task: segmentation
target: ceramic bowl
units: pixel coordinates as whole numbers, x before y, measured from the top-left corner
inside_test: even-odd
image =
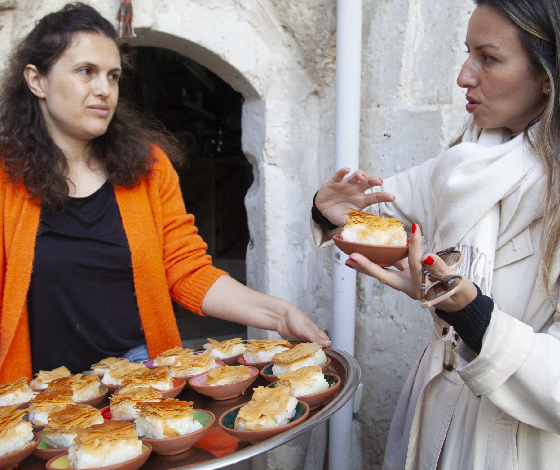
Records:
[[[333,396],[340,386],[341,381],[339,377],[335,375],[324,374],[325,379],[329,384],[329,388],[323,391],[317,393],[295,397],[299,400],[308,404],[310,411],[314,410],[329,403]],[[272,388],[276,387],[276,382],[266,386]]]
[[[253,363],[246,362],[243,356],[244,355],[240,355],[238,362],[240,365],[251,366],[261,370],[270,363],[270,361]]]
[[[273,364],[271,361],[270,363],[260,371],[260,375],[268,381],[273,383],[277,381],[277,376],[273,374],[272,370]],[[327,356],[327,363],[323,366],[322,367],[322,371],[325,373],[331,362],[331,358]]]
[[[98,404],[106,397],[109,391],[109,389],[104,385],[100,387],[101,393],[97,396],[87,400],[75,402],[77,404],[83,404],[93,406],[95,407]]]
[[[237,397],[255,381],[259,374],[259,370],[253,367],[248,367],[251,371],[251,376],[244,380],[230,384],[209,386],[210,385],[205,385],[207,373],[196,376],[190,380],[190,385],[194,390],[215,400],[225,400]]]
[[[193,374],[195,375],[185,376],[177,376],[172,378],[177,379],[184,380],[185,382],[185,389],[192,389],[189,382],[193,378],[201,374]],[[223,364],[225,363],[220,360],[215,360],[216,364],[218,364],[214,367],[219,367],[225,365]]]
[[[344,241],[340,234],[336,234],[333,238],[335,245],[346,254],[358,253],[364,256],[381,267],[386,267],[391,266],[397,261],[406,258],[408,255],[408,246],[384,246],[367,244]]]
[[[304,421],[307,417],[309,413],[309,405],[299,400],[296,409],[296,414],[288,424],[274,428],[259,430],[243,431],[234,429],[234,424],[240,408],[245,405],[240,405],[229,410],[222,414],[218,422],[219,426],[228,434],[238,439],[246,441],[252,444],[257,444],[263,441],[271,438],[285,431],[290,429]]]
[[[226,358],[216,358],[223,362],[226,365],[232,366],[236,366],[239,365],[238,360],[242,355],[243,354],[241,354]]]
[[[39,425],[32,425],[33,429],[33,432],[39,433],[43,431],[43,430],[46,425],[45,424],[41,424]]]
[[[141,437],[140,439],[145,443],[151,445],[154,452],[160,455],[175,455],[189,450],[194,444],[205,436],[210,430],[216,419],[212,412],[201,410],[194,410],[194,418],[203,425],[203,428],[197,431],[176,437],[172,437],[161,439],[152,439]]]
[[[113,420],[117,422],[129,422],[133,423],[135,420],[135,418],[127,419],[115,419],[113,418],[111,413],[110,406],[106,406],[108,407],[105,407],[100,410],[102,415],[105,420]]]
[[[41,438],[38,433],[34,433],[34,439],[29,445],[22,449],[2,456],[0,456],[0,470],[10,470],[19,463],[32,453],[39,444],[41,440]]]
[[[31,402],[30,401],[26,401],[28,402],[19,403],[16,409],[22,409],[27,408],[29,407]],[[12,405],[7,405],[5,406],[0,406],[0,408],[5,408],[8,406],[14,406]]]
[[[46,460],[49,460],[57,456],[68,452],[68,447],[62,448],[52,448],[48,447],[44,448],[39,448],[44,444],[40,444],[32,453],[39,458]]]
[[[150,444],[143,443],[143,453],[139,456],[133,459],[114,465],[103,467],[99,467],[95,469],[89,469],[92,470],[136,470],[143,465],[150,455],[152,450]],[[65,470],[70,469],[70,462],[67,451],[63,454],[52,458],[46,464],[46,468],[49,470]]]
[[[173,388],[169,390],[160,391],[162,392],[163,398],[174,398],[184,389],[186,384],[185,380],[178,379],[174,378],[173,381]]]

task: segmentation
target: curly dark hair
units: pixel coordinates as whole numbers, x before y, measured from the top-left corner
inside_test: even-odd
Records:
[[[72,42],[75,35],[84,32],[102,35],[116,41],[116,30],[100,13],[90,6],[82,3],[69,3],[60,10],[47,15],[37,22],[35,27],[13,52],[0,89],[0,146],[5,170],[11,183],[24,185],[32,199],[36,199],[43,208],[52,209],[63,206],[69,195],[68,164],[62,151],[54,142],[49,134],[36,96],[31,92],[23,75],[25,67],[29,64],[33,64],[41,75],[46,75]],[[120,99],[106,133],[91,141],[91,155],[104,166],[109,181],[116,187],[135,187],[143,177],[150,176],[155,159],[152,154],[152,144],[159,145],[174,164],[180,164],[184,159],[177,140],[156,121],[148,121]],[[131,67],[130,56],[120,50],[123,73]]]

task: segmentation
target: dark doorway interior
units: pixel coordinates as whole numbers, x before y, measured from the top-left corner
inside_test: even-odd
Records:
[[[232,277],[245,284],[246,280],[245,256],[249,237],[244,197],[253,180],[251,167],[241,150],[241,110],[243,97],[217,76],[204,67],[185,56],[170,50],[153,47],[135,47],[135,73],[121,93],[142,112],[157,119],[178,138],[183,147],[188,162],[177,170],[187,210],[194,215],[199,232],[208,245],[208,251],[213,259],[213,264],[229,273]],[[197,348],[201,340],[209,337],[216,338],[246,337],[246,327],[238,324],[196,315],[177,304],[176,309],[177,321],[184,345]]]

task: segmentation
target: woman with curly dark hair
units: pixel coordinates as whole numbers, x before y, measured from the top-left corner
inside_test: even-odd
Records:
[[[0,95],[0,136],[4,171],[0,178],[0,203],[3,213],[0,231],[3,249],[0,254],[0,383],[64,365],[75,373],[108,356],[125,356],[137,360],[153,356],[181,344],[173,312],[171,296],[192,311],[271,330],[287,338],[299,338],[329,344],[327,337],[300,310],[282,300],[250,290],[212,266],[203,241],[197,234],[193,216],[186,212],[179,188],[178,177],[169,160],[179,162],[183,158],[172,137],[140,118],[119,100],[119,80],[128,62],[118,49],[113,26],[90,6],[76,2],[41,19],[13,53]]]

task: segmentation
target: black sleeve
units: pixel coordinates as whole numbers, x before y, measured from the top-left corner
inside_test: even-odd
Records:
[[[317,195],[317,193],[316,192],[313,198],[312,215],[312,217],[313,221],[318,224],[326,227],[329,229],[334,229],[338,227],[338,226],[329,221],[317,208],[315,203],[315,199]]]
[[[483,295],[479,287],[475,285],[477,289],[477,296],[472,302],[462,309],[449,314],[440,309],[436,308],[435,313],[443,320],[453,327],[462,339],[475,353],[479,354],[482,347],[482,339],[491,319],[491,314],[494,308],[494,302],[490,297]]]

